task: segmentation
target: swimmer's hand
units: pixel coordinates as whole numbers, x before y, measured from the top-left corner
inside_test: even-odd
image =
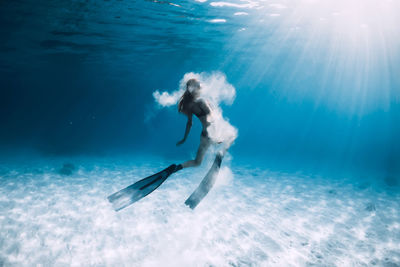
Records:
[[[176,146],[178,146],[184,143],[185,141],[185,139],[182,140],[178,142],[177,142]]]

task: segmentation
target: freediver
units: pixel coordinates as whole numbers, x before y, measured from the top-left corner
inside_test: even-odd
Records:
[[[215,111],[211,107],[204,99],[200,97],[201,91],[200,83],[195,79],[191,79],[186,82],[186,88],[178,103],[178,112],[187,116],[187,120],[186,127],[183,139],[176,143],[177,147],[185,142],[192,126],[193,113],[199,119],[202,125],[202,131],[200,137],[200,142],[195,159],[187,161],[177,165],[173,164],[167,168],[155,174],[141,180],[107,197],[113,205],[115,210],[118,211],[148,195],[156,189],[172,174],[184,168],[199,166],[202,162],[205,154],[211,144],[223,144],[223,148],[218,152],[211,168],[198,187],[185,202],[190,208],[194,209],[209,191],[212,187],[216,179],[221,163],[223,157],[230,146],[233,142],[236,136],[236,132],[233,127],[222,118],[222,114]],[[234,133],[229,136],[229,132]]]
[[[181,164],[177,165],[176,171],[177,171],[183,168],[192,167],[197,167],[202,163],[204,156],[206,152],[209,147],[213,142],[209,136],[207,128],[212,124],[208,121],[208,117],[212,112],[210,107],[204,99],[199,98],[201,87],[199,82],[195,79],[189,79],[186,84],[186,89],[184,93],[181,97],[178,103],[178,112],[183,114],[187,116],[187,122],[185,131],[183,139],[175,144],[178,146],[185,142],[190,131],[192,124],[192,120],[193,114],[199,119],[202,125],[202,131],[200,137],[200,143],[196,155],[195,159],[187,161]]]

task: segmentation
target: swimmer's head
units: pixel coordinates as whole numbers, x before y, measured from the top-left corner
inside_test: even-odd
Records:
[[[199,81],[198,81],[195,79],[189,79],[186,84],[186,90],[190,92],[194,97],[197,97],[201,88]]]
[[[178,111],[182,113],[186,113],[186,108],[188,104],[196,99],[199,95],[201,87],[199,82],[195,79],[191,79],[187,81],[186,85],[186,89],[184,93],[181,97],[178,103]]]

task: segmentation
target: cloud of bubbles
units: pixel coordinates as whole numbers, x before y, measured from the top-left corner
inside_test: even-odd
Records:
[[[224,74],[220,72],[206,73],[197,73],[189,72],[191,73],[186,73],[179,83],[179,88],[171,93],[156,91],[152,94],[155,100],[160,106],[165,107],[176,105],[186,89],[186,84],[189,79],[195,79],[199,81],[201,86],[200,95],[199,97],[207,102],[211,109],[211,113],[207,119],[210,124],[207,128],[208,135],[214,142],[223,144],[226,150],[234,141],[238,134],[237,129],[231,125],[227,119],[223,117],[220,105],[222,103],[228,105],[232,104],[236,96],[236,90],[232,85],[228,83]]]

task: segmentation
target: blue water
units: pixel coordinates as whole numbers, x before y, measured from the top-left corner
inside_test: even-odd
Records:
[[[38,1],[0,1],[0,266],[30,266],[40,264],[47,266],[306,266],[400,266],[400,216],[399,212],[400,162],[400,4],[396,1],[321,1],[315,0],[293,1]],[[178,148],[174,144],[183,137],[186,120],[177,111],[176,106],[163,108],[154,101],[155,90],[172,92],[178,89],[180,80],[189,72],[212,74],[221,73],[236,90],[236,97],[232,105],[220,104],[225,118],[238,129],[238,137],[223,162],[218,184],[193,212],[182,204],[205,175],[213,157],[211,150],[201,167],[177,173],[150,196],[119,213],[113,211],[106,198],[110,194],[173,163],[178,163],[193,157],[198,145],[201,126],[196,120],[187,142]],[[73,164],[73,171],[61,172],[64,164]]]

